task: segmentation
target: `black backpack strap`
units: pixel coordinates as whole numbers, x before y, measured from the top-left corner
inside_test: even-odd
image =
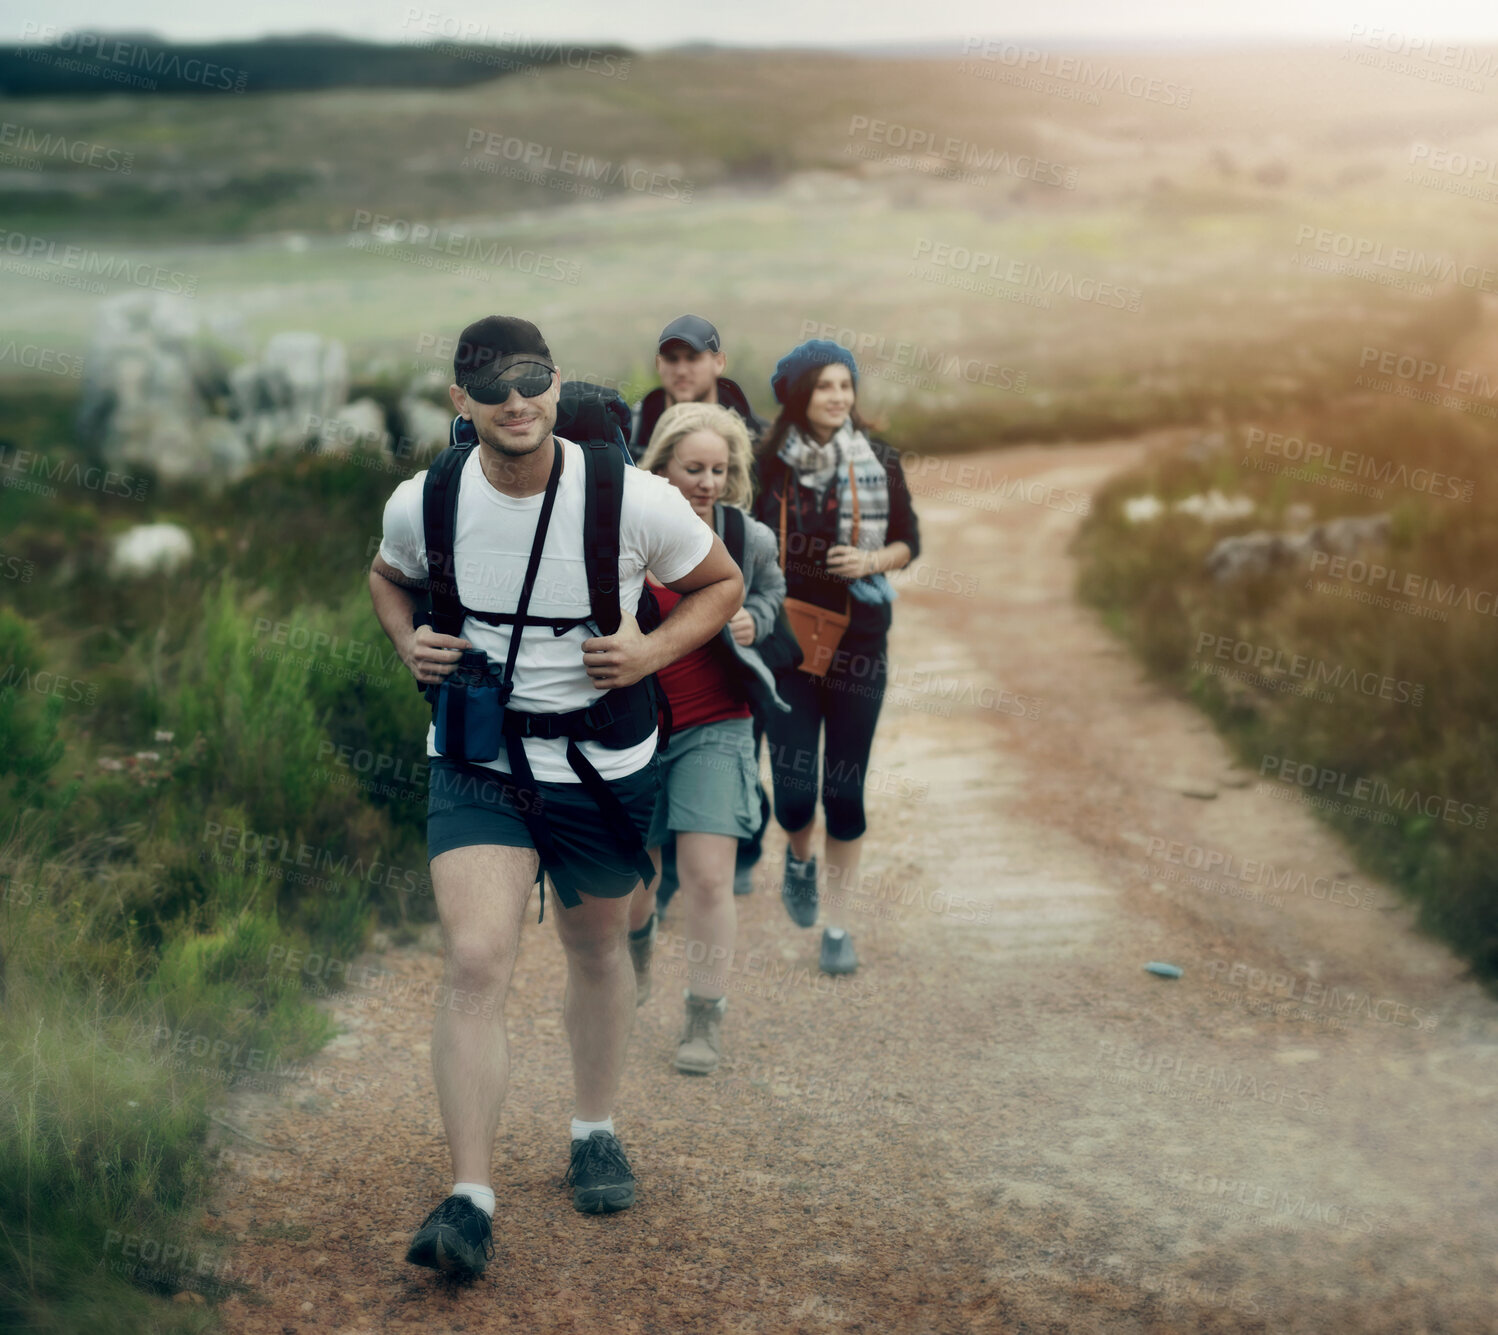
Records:
[[[726,549],[742,572],[744,566],[746,538],[745,517],[741,510],[732,505],[722,505],[723,517],[723,539]]]
[[[461,635],[464,613],[457,591],[453,553],[456,513],[462,468],[477,440],[468,422],[455,418],[449,448],[441,452],[428,468],[423,491],[423,526],[426,549],[432,627],[437,633],[456,637]]]
[[[585,463],[585,507],[583,529],[584,560],[592,619],[602,637],[618,632],[621,619],[619,591],[619,543],[624,481],[624,461],[621,453],[610,444],[590,442],[583,446]]]

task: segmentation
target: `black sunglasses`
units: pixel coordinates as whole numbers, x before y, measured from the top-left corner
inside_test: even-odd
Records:
[[[479,386],[466,386],[465,390],[469,397],[487,405],[496,406],[505,403],[513,389],[526,398],[537,398],[551,386],[553,370],[537,362],[522,362],[507,370],[506,374]],[[508,374],[512,369],[519,374]]]

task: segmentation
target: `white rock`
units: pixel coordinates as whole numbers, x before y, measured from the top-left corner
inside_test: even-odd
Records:
[[[357,447],[384,449],[388,434],[385,429],[385,413],[383,407],[373,398],[365,397],[343,406],[335,416],[323,420],[318,435],[319,452],[326,454],[347,454]]]
[[[1158,498],[1152,495],[1145,495],[1126,499],[1123,505],[1124,518],[1131,524],[1153,521],[1163,514],[1165,508]]]
[[[1246,496],[1227,497],[1219,490],[1213,487],[1206,495],[1197,494],[1176,502],[1172,508],[1175,512],[1193,515],[1205,522],[1211,524],[1226,522],[1253,514],[1256,507],[1253,500]]]
[[[193,542],[190,534],[180,526],[169,522],[135,526],[116,537],[111,545],[108,567],[110,575],[120,578],[135,578],[158,574],[172,574],[188,563],[193,555]]]

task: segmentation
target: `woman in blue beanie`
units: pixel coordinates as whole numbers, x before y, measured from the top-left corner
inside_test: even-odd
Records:
[[[828,340],[812,340],[798,346],[779,361],[771,385],[782,410],[758,447],[755,516],[778,534],[787,582],[786,597],[850,615],[847,628],[824,676],[793,668],[777,673],[777,688],[791,712],[766,719],[773,774],[776,819],[789,836],[782,894],[788,913],[799,926],[814,926],[818,912],[817,859],[813,851],[819,751],[828,883],[837,893],[821,942],[820,968],[827,973],[853,972],[858,960],[844,918],[848,896],[855,887],[865,823],[863,785],[886,680],[886,642],[895,592],[885,574],[908,564],[919,552],[918,525],[896,451],[870,437],[855,405],[858,368],[849,350]]]

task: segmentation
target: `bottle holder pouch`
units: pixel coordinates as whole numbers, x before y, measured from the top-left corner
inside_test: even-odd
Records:
[[[513,686],[489,670],[487,654],[476,650],[463,651],[458,668],[438,686],[434,716],[436,749],[440,755],[454,760],[478,763],[496,760],[500,752],[503,714]]]

